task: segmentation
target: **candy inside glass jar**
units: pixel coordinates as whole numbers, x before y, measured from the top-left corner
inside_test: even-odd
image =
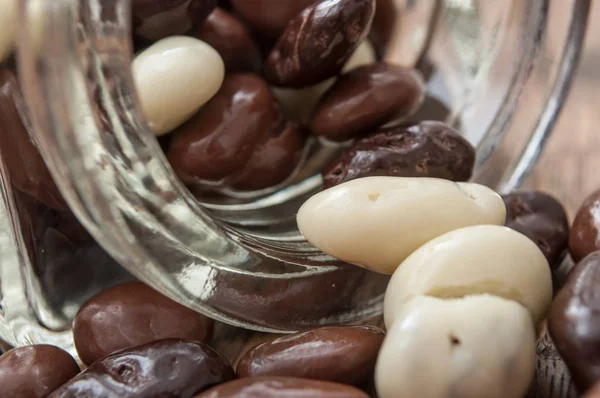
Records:
[[[339,262],[309,245],[298,231],[294,219],[301,204],[322,188],[321,170],[327,170],[326,183],[338,176],[333,161],[353,162],[357,146],[363,151],[397,136],[382,130],[375,141],[346,142],[367,131],[369,137],[389,122],[441,121],[462,133],[455,142],[466,142],[477,150],[471,179],[500,191],[512,191],[532,167],[563,100],[581,44],[586,12],[586,1],[518,2],[434,1],[354,1],[294,2],[300,9],[272,9],[281,22],[243,7],[252,2],[233,1],[214,10],[209,1],[181,1],[176,13],[184,19],[161,24],[160,10],[146,1],[20,1],[15,33],[17,58],[7,58],[2,67],[0,116],[4,190],[12,238],[20,251],[2,260],[3,321],[0,333],[12,345],[43,341],[70,348],[70,322],[80,304],[99,290],[135,277],[194,310],[226,323],[264,331],[290,331],[331,323],[351,323],[379,314],[388,277]],[[390,110],[381,104],[339,108],[340,100],[364,89],[361,82],[376,74],[394,77],[384,87],[412,87]],[[320,13],[302,11],[339,7],[350,4],[352,25],[338,19],[333,31],[315,29],[304,31],[309,17]],[[319,40],[340,36],[352,44],[328,53],[328,63],[318,57]],[[274,164],[262,163],[263,153],[283,152]],[[409,136],[428,129],[387,126]],[[223,138],[220,148],[229,150],[218,158],[212,137]],[[352,117],[366,110],[371,117],[357,126]],[[227,42],[240,45],[232,51],[221,39],[224,31],[233,35]],[[203,65],[187,80],[194,61]],[[302,58],[294,59],[293,48],[303,48]],[[422,99],[419,92],[421,80],[427,84]],[[356,31],[342,32],[345,25],[356,27]]]

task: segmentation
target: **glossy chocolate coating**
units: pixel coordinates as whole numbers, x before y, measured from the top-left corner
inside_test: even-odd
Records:
[[[132,27],[134,34],[141,38],[148,40],[158,40],[168,36],[179,35],[186,33],[196,26],[201,24],[217,5],[217,0],[132,0]]]
[[[569,370],[573,381],[578,391],[582,392],[591,387],[593,383],[600,380],[600,294],[600,250],[584,258],[571,270],[565,283],[553,302],[548,320],[548,329],[553,341]]]
[[[569,231],[569,226],[566,213],[562,205],[553,197],[544,193],[530,191],[532,192],[519,192],[502,196],[507,210],[505,225],[525,235],[535,242],[545,255],[551,267],[557,267],[567,246]]]
[[[578,261],[592,252],[600,249],[600,191],[599,189],[586,198],[576,214],[571,230],[569,238],[569,251],[574,261]]]
[[[73,331],[75,344],[80,358],[87,365],[116,351],[148,343],[156,340],[168,338],[179,338],[203,342],[207,342],[212,338],[213,324],[212,320],[173,301],[140,282],[132,282],[116,286],[101,292],[86,302],[80,309],[75,318]]]
[[[19,106],[24,106],[24,101],[21,94],[16,76],[10,69],[1,67],[0,72],[0,144],[2,159],[7,169],[12,184],[14,188],[29,195],[50,208],[61,210],[68,209],[35,145],[31,141],[28,131],[25,126],[23,116],[19,111]]]
[[[115,353],[95,363],[52,394],[49,398],[168,398],[190,398],[217,384],[231,380],[235,375],[230,365],[222,356],[205,344],[176,339],[168,339],[154,342]]]
[[[316,84],[338,73],[370,30],[375,8],[374,0],[324,0],[306,8],[296,17],[292,20],[269,55],[265,68],[265,75],[268,81],[278,86],[293,87],[302,87]]]
[[[258,48],[254,42],[248,29],[235,17],[220,8],[216,8],[208,17],[206,21],[197,29],[195,36],[210,45],[220,54],[224,61],[227,72],[248,71],[252,71],[257,72],[261,69],[262,59]]]
[[[380,328],[369,326],[332,326],[324,327],[279,338],[271,342],[264,343],[253,348],[244,354],[237,366],[238,377],[272,376],[284,376],[331,381],[355,385],[361,385],[369,381],[373,377],[377,356],[384,337],[384,332]]]
[[[386,49],[393,35],[396,22],[398,15],[397,16],[398,11],[395,4],[395,0],[376,0],[376,9],[371,30],[368,37],[375,49],[378,57],[382,57],[386,54]]]
[[[322,171],[325,189],[357,178],[372,176],[431,177],[459,181],[467,181],[471,176],[475,159],[475,150],[468,141],[450,127],[440,122],[433,122],[427,121],[409,127],[401,126],[380,130],[373,135],[357,141],[336,160]]]
[[[0,356],[0,397],[7,398],[44,398],[79,373],[80,370],[75,361],[68,353],[57,347],[48,345],[36,345],[16,348],[9,351]]]
[[[182,126],[173,132],[173,136],[167,156],[176,173],[184,183],[195,183],[197,179],[220,180],[242,170],[251,157],[258,144],[274,131],[279,131],[283,124],[281,111],[265,81],[255,74],[231,74],[226,77],[220,90],[198,113]]]
[[[243,170],[240,174],[232,177],[233,182],[233,187],[244,190],[255,190],[269,187],[283,182],[295,169],[301,157],[307,134],[300,126],[293,122],[288,122],[285,127],[278,134],[268,136],[266,141],[259,145],[253,153]]]
[[[353,387],[337,383],[305,379],[286,377],[257,377],[255,378],[245,378],[232,381],[213,388],[205,393],[196,396],[195,398],[368,398],[367,394]]]
[[[344,141],[361,136],[385,124],[408,114],[419,106],[423,99],[424,85],[422,78],[416,70],[386,63],[377,63],[360,67],[340,76],[336,83],[322,96],[316,106],[316,110],[311,120],[310,127],[313,134],[325,137],[333,141]]]
[[[254,30],[266,36],[267,38],[276,39],[280,36],[290,22],[306,7],[316,2],[316,0],[232,0],[231,2],[233,7]]]

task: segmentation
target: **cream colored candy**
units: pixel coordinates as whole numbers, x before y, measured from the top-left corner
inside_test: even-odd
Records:
[[[419,297],[412,300],[399,315],[397,322],[389,329],[379,354],[375,374],[376,387],[380,398],[522,398],[527,391],[535,371],[536,351],[535,329],[527,309],[515,302],[492,296],[478,295],[458,299],[446,300],[430,297]]]
[[[12,51],[14,44],[16,25],[16,21],[17,17],[16,12],[16,4],[15,0],[0,0],[0,26],[2,26],[2,31],[0,34],[0,62],[4,61],[9,56]]]
[[[287,117],[291,119],[305,123],[307,122],[315,106],[320,98],[335,82],[337,78],[333,77],[315,85],[299,89],[294,89],[274,87],[272,89],[273,93],[282,105]],[[369,41],[365,40],[359,46],[345,65],[342,72],[346,72],[360,66],[375,63],[376,57],[373,47]]]
[[[470,183],[456,183],[447,180],[428,178],[368,177],[350,181],[321,192],[310,198],[300,209],[297,216],[298,227],[310,243],[333,257],[382,273],[391,274],[405,258],[426,242],[449,231],[466,226],[481,224],[504,224],[505,207],[501,197],[487,187]]]
[[[212,47],[200,40],[190,37],[174,36],[158,41],[138,55],[133,62],[133,74],[140,101],[145,115],[151,129],[155,135],[162,135],[171,131],[183,123],[199,110],[202,105],[212,98],[219,89],[224,79],[224,64],[222,58]]]
[[[552,299],[552,283],[550,269],[545,257],[536,244],[524,235],[503,226],[482,225],[463,228],[444,234],[422,246],[405,260],[393,275],[387,288],[384,303],[384,318],[387,326],[392,327],[397,320],[403,305],[413,298],[421,295],[442,298],[454,298],[477,294],[489,294],[516,301],[528,309],[535,324],[539,324],[545,317]]]

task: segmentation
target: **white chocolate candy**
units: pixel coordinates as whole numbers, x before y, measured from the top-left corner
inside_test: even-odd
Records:
[[[404,304],[421,295],[442,298],[455,298],[478,294],[489,294],[518,302],[530,311],[534,323],[539,324],[545,318],[552,299],[552,284],[550,268],[544,255],[533,241],[518,232],[502,226],[482,225],[459,229],[445,234],[425,244],[407,258],[393,275],[387,288],[384,303],[384,317],[387,327],[392,327],[397,320]]]
[[[219,89],[223,81],[225,70],[223,60],[215,50],[203,41],[191,37],[173,36],[156,42],[138,55],[133,62],[133,76],[144,113],[151,129],[155,135],[162,135],[171,131],[183,123],[199,110],[201,106],[210,100]]]
[[[333,77],[315,85],[299,89],[272,87],[273,93],[282,105],[285,113],[288,118],[304,123],[308,121],[311,114],[320,97],[334,84],[337,78]],[[365,40],[359,46],[345,65],[342,72],[347,72],[360,66],[374,63],[377,59],[372,45],[369,41]]]
[[[428,178],[368,177],[350,181],[321,192],[315,195],[302,205],[297,216],[298,227],[308,241],[326,253],[341,260],[382,273],[391,274],[405,258],[426,242],[445,233],[462,227],[481,224],[504,224],[506,209],[500,196],[485,186],[469,183],[456,183],[447,180]]]
[[[379,354],[375,374],[376,388],[380,398],[522,398],[527,391],[535,371],[536,352],[535,329],[527,309],[515,302],[492,296],[478,295],[458,299],[446,300],[430,297],[419,297],[412,300],[399,315],[397,322],[389,329]]]

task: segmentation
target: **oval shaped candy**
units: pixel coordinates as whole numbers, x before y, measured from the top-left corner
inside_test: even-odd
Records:
[[[251,378],[244,378],[236,380],[217,386],[206,392],[195,397],[196,398],[317,398],[368,398],[367,394],[357,388],[337,383],[305,379],[286,377],[255,377]]]
[[[422,177],[440,178],[455,181],[466,181],[471,177],[474,167],[476,150],[468,141],[452,128],[444,123],[433,121],[426,121],[408,127],[400,126],[378,130],[375,134],[358,140],[335,160],[322,170],[324,188],[328,188],[354,179],[373,176]]]
[[[167,156],[176,173],[184,183],[193,183],[200,179],[217,181],[243,169],[259,143],[263,142],[272,132],[280,131],[283,123],[283,118],[279,107],[265,82],[258,76],[247,72],[227,75],[222,87],[212,100],[197,114],[174,133]]]
[[[384,317],[386,326],[393,327],[403,306],[417,296],[429,296],[449,299],[482,294],[493,295],[518,302],[530,311],[533,322],[537,325],[545,319],[552,299],[552,283],[550,270],[546,259],[535,243],[522,234],[506,227],[495,225],[479,225],[458,229],[442,235],[423,245],[402,262],[392,277],[386,291],[384,302]]]
[[[571,230],[569,238],[569,250],[573,260],[577,262],[596,250],[600,250],[600,189],[587,197],[577,212]]]
[[[244,354],[237,365],[237,374],[241,377],[272,376],[284,376],[320,380],[333,381],[347,384],[360,385],[372,378],[376,360],[384,335],[383,330],[370,326],[332,326],[319,328],[279,338],[272,341],[258,345]]]
[[[90,299],[80,308],[75,318],[73,328],[74,342],[81,361],[88,365],[99,359],[119,350],[148,343],[157,340],[168,338],[179,338],[204,342],[208,342],[212,336],[213,324],[212,320],[173,301],[139,281],[116,286],[103,291]]]
[[[298,227],[308,241],[326,253],[343,261],[358,265],[380,273],[391,274],[405,258],[426,242],[449,231],[470,225],[487,224],[503,225],[505,215],[505,208],[500,196],[487,187],[469,183],[456,183],[446,180],[426,178],[376,177],[368,177],[347,182],[316,194],[303,204],[297,215]]]
[[[213,386],[233,379],[235,375],[230,365],[222,356],[205,344],[176,339],[166,339],[114,353],[95,363],[53,393],[49,398],[105,398],[109,397],[130,398],[162,398],[167,397],[190,398]]]
[[[316,84],[339,73],[343,66],[366,36],[370,29],[375,9],[374,0],[325,0],[309,6],[290,22],[269,55],[265,67],[265,75],[268,81],[278,86],[291,87],[302,87]]]
[[[57,347],[49,345],[34,345],[12,349],[0,356],[0,396],[10,398],[44,398],[79,373],[80,369],[74,359],[65,351]]]
[[[202,41],[191,37],[175,36],[160,40],[136,56],[132,64],[132,72],[142,109],[152,132],[158,136],[168,133],[183,123],[198,111],[198,109],[213,97],[222,84],[224,76],[224,63],[217,51]]]
[[[548,330],[557,349],[568,368],[573,381],[579,392],[584,392],[600,379],[600,297],[597,293],[600,289],[600,251],[596,251],[581,260],[570,272],[565,283],[558,293],[552,305],[548,321]]]
[[[561,258],[567,246],[569,234],[569,225],[566,213],[562,205],[551,196],[541,192],[530,191],[532,192],[518,192],[502,196],[507,209],[506,226],[524,234],[537,244],[544,254],[552,268],[558,266]]]
[[[420,105],[424,97],[424,82],[420,73],[412,69],[384,63],[378,63],[360,67],[340,76],[337,81],[321,98],[317,104],[310,125],[311,130],[315,135],[324,137],[330,140],[341,142],[364,135],[376,128],[408,115]]]
[[[456,397],[467,398],[519,398],[525,395],[535,374],[536,356],[536,343],[535,328],[528,310],[516,302],[486,295],[474,295],[459,299],[444,300],[439,298],[422,296],[415,298],[405,306],[388,332],[378,358],[375,376],[377,392],[380,398],[413,398],[417,397],[438,398]]]

